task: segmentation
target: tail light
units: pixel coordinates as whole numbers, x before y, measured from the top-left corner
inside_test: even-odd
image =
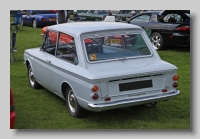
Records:
[[[173,85],[174,88],[177,88],[178,87],[178,83],[176,82],[174,82]]]
[[[112,98],[109,97],[105,98],[105,101],[110,101],[111,99]]]
[[[178,27],[174,30],[181,31],[190,31],[190,26],[181,26],[179,27]]]
[[[98,92],[99,88],[97,85],[95,85],[92,87],[92,91],[95,92],[91,94],[92,99],[96,100],[100,97],[99,96],[96,92]]]
[[[92,96],[93,99],[95,100],[99,98],[99,95],[96,93],[95,92]]]
[[[178,87],[178,83],[177,82],[178,78],[179,78],[177,74],[176,73],[173,77],[173,82],[174,80],[173,87],[176,88]]]
[[[46,22],[46,18],[42,18],[42,22]]]

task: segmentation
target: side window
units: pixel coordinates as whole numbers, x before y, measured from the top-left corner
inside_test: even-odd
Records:
[[[150,19],[150,15],[148,15],[144,14],[146,15],[141,15],[131,20],[130,22],[148,22]]]
[[[48,31],[46,34],[45,40],[43,48],[44,51],[50,54],[55,55],[56,46],[57,36],[58,33],[55,31]]]
[[[59,36],[58,40],[58,44],[56,53],[57,57],[58,57],[67,61],[74,64],[78,64],[78,59],[76,50],[76,46],[74,41],[74,37],[73,37],[69,35],[64,33],[60,33]]]

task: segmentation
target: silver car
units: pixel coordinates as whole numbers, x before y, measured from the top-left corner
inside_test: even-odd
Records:
[[[76,22],[74,23],[66,23],[47,27],[44,34],[43,42],[40,48],[33,48],[25,50],[24,55],[24,60],[28,73],[28,77],[30,85],[33,88],[44,87],[61,98],[66,101],[66,105],[70,115],[74,117],[85,117],[88,111],[100,112],[101,111],[126,107],[137,105],[146,104],[154,105],[159,101],[170,100],[181,92],[177,90],[178,82],[177,67],[169,63],[162,60],[153,46],[145,32],[141,27],[124,23],[110,22]]]

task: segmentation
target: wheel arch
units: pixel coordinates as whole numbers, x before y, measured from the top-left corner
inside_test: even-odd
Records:
[[[71,84],[66,81],[62,83],[61,88],[62,94],[66,100],[66,90],[69,86],[73,91],[75,95],[76,95],[76,94]]]

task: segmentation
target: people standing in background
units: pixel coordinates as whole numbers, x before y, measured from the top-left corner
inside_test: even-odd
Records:
[[[133,16],[137,15],[135,11],[133,10],[131,12],[131,17],[132,15],[131,19]],[[129,22],[130,18],[126,18],[127,22],[128,20]]]
[[[113,16],[111,12],[108,12],[108,16],[105,17],[104,21],[107,22],[116,22],[115,16]]]

